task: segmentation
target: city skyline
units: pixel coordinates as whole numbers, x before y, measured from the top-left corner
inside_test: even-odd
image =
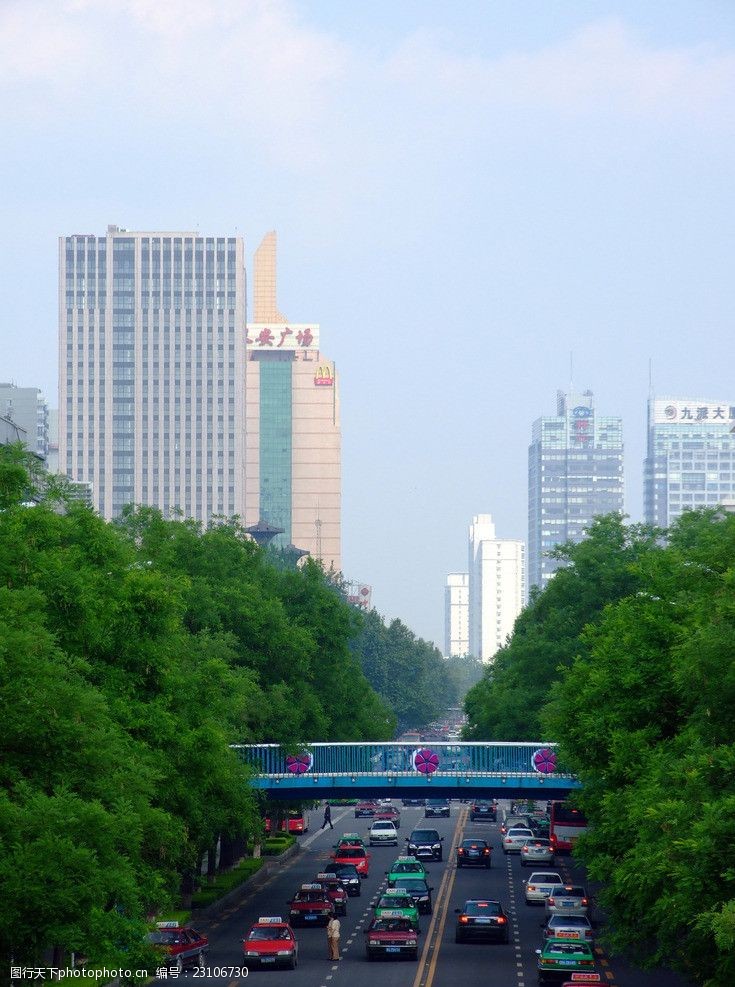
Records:
[[[735,7],[713,0],[652,5],[623,2],[556,4],[468,3],[452,9],[433,0],[396,5],[380,0],[367,13],[352,5],[282,0],[265,5],[218,0],[209,5],[129,2],[57,4],[47,0],[10,0],[0,8],[0,103],[6,141],[0,177],[8,190],[0,251],[2,379],[42,390],[53,407],[57,375],[57,240],[66,231],[102,231],[110,222],[137,229],[224,231],[243,237],[247,261],[267,230],[279,229],[280,304],[285,312],[317,316],[342,382],[343,571],[372,587],[375,607],[442,647],[444,574],[465,570],[466,519],[488,509],[507,538],[527,538],[526,471],[529,426],[568,378],[569,354],[574,353],[575,390],[594,389],[600,415],[622,415],[625,430],[626,512],[642,520],[650,360],[654,394],[728,395],[732,301],[731,274],[735,140]]]

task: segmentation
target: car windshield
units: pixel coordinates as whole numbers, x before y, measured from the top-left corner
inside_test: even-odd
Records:
[[[560,897],[578,897],[580,898],[585,897],[585,893],[584,888],[580,887],[564,886],[555,886],[553,889],[553,895]]]
[[[544,950],[544,954],[555,956],[577,956],[590,957],[592,954],[589,946],[581,941],[555,942],[548,943]]]
[[[359,879],[359,875],[354,864],[345,864],[343,865],[337,865],[336,870],[340,879]]]
[[[388,821],[379,821],[374,823],[371,830],[387,830],[394,831],[395,828],[392,822]]]
[[[257,927],[252,929],[248,937],[248,941],[262,941],[285,940],[289,940],[291,937],[288,929],[281,927]]]
[[[412,892],[426,893],[428,891],[428,887],[425,881],[421,880],[401,878],[394,883],[396,887]]]
[[[364,858],[366,854],[365,850],[363,848],[353,847],[343,847],[338,849],[338,856],[349,859],[353,859]]]
[[[389,931],[393,932],[404,931],[413,931],[409,920],[405,918],[392,918],[388,919],[376,919],[373,924],[371,931]]]
[[[581,916],[552,916],[549,922],[549,929],[574,928],[592,928],[588,918]]]
[[[436,830],[416,830],[411,835],[410,842],[415,843],[439,842],[439,837]]]
[[[294,898],[294,901],[299,902],[324,902],[324,892],[320,891],[298,891]]]
[[[424,868],[420,863],[416,862],[414,863],[396,863],[392,869],[392,873],[424,873]]]
[[[382,896],[379,900],[377,907],[384,908],[413,908],[413,900],[409,895],[403,896],[395,895],[393,896]]]
[[[153,944],[160,945],[173,945],[185,942],[185,939],[180,931],[174,930],[158,930],[149,934],[148,941]]]
[[[513,827],[508,830],[507,835],[508,837],[512,836],[517,837],[533,837],[533,833],[530,829],[521,827]]]
[[[553,884],[557,890],[559,886],[559,875],[554,873],[534,872],[529,879],[529,884],[542,883]]]
[[[464,907],[464,913],[471,916],[496,915],[500,915],[502,912],[499,902],[493,901],[468,901]]]
[[[487,847],[487,842],[483,840],[464,839],[461,844],[463,848],[470,849],[481,849]]]
[[[427,799],[426,804],[430,806],[447,806],[448,804],[447,799]]]

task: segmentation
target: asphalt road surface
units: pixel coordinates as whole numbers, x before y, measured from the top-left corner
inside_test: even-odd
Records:
[[[418,962],[403,958],[367,963],[363,933],[370,921],[377,894],[386,886],[385,871],[404,847],[372,847],[369,877],[362,882],[362,896],[348,899],[347,915],[341,918],[341,961],[329,962],[324,928],[295,930],[299,945],[299,964],[297,970],[252,970],[247,978],[251,985],[301,987],[438,987],[485,984],[495,987],[537,987],[535,949],[540,945],[543,908],[525,904],[523,882],[532,870],[521,868],[518,854],[503,856],[498,823],[469,823],[466,806],[454,801],[451,818],[424,820],[423,807],[401,808],[401,840],[420,824],[435,828],[444,836],[444,861],[426,864],[434,899],[434,914],[422,917]],[[200,926],[210,937],[207,977],[191,970],[178,976],[177,981],[231,987],[243,983],[241,941],[259,915],[289,915],[287,901],[301,884],[312,880],[317,872],[325,870],[335,841],[345,831],[367,835],[370,820],[354,818],[354,808],[334,809],[334,831],[313,831],[300,838],[301,852],[249,893],[218,919]],[[510,944],[454,943],[455,909],[474,896],[500,899],[511,920]],[[617,957],[612,958],[597,946],[598,970],[606,987],[687,987],[685,980],[665,971],[641,972]],[[456,869],[454,848],[458,839],[466,835],[488,837],[493,847],[493,867]],[[560,857],[557,866],[564,879],[584,883],[583,871],[568,857]],[[322,818],[319,812],[312,811],[312,821]]]

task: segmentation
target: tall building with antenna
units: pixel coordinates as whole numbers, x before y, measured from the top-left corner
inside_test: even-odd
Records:
[[[276,232],[266,234],[254,256],[252,287],[252,321],[248,323],[246,349],[246,457],[245,514],[247,526],[261,522],[282,529],[270,542],[276,548],[305,551],[323,563],[325,570],[341,571],[341,442],[338,383],[334,362],[321,353],[318,323],[291,323],[277,307]]]
[[[569,393],[557,392],[557,414],[540,418],[533,423],[528,465],[528,502],[529,522],[528,555],[529,586],[543,589],[562,562],[548,557],[549,551],[563,542],[580,542],[595,516],[624,510],[623,450],[622,421],[620,417],[601,416],[596,412],[593,392],[574,393],[571,389]]]

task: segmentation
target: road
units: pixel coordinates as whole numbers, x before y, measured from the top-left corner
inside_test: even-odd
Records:
[[[247,979],[252,983],[293,987],[402,987],[450,987],[486,983],[498,987],[535,987],[537,982],[535,949],[539,946],[543,909],[525,904],[523,882],[532,871],[521,868],[518,854],[503,856],[497,823],[469,823],[466,806],[452,801],[452,818],[425,821],[444,836],[444,862],[426,864],[434,894],[434,915],[421,917],[420,960],[381,961],[374,964],[366,962],[363,936],[377,895],[385,886],[385,871],[403,847],[373,847],[369,878],[363,881],[361,897],[348,899],[348,913],[342,920],[342,959],[339,963],[328,961],[325,929],[298,929],[299,965],[296,971],[253,970]],[[355,819],[351,807],[334,811],[334,831],[314,831],[300,838],[301,852],[217,920],[201,927],[210,937],[209,976],[181,975],[178,980],[223,987],[237,987],[245,978],[228,970],[242,966],[241,940],[259,915],[288,915],[287,901],[297,888],[325,868],[335,841],[344,832],[367,833],[369,820]],[[454,944],[454,909],[473,897],[499,898],[512,922],[511,942],[507,945],[478,943]],[[611,958],[598,946],[598,970],[606,987],[687,987],[685,981],[667,972],[639,972],[618,958]],[[462,835],[488,836],[493,846],[492,869],[466,868],[455,870],[453,846]],[[403,807],[400,836],[405,838],[415,826],[424,825],[423,808]],[[570,858],[562,857],[557,866],[564,877],[584,884],[583,874]],[[312,812],[313,821],[321,817]]]

